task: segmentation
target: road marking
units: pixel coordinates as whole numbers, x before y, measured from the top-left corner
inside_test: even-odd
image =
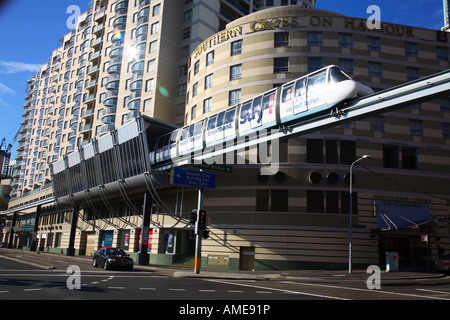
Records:
[[[216,292],[216,290],[203,289],[201,289],[197,291],[201,292]]]
[[[174,289],[170,288],[169,291],[186,291],[186,289],[182,289],[172,288]]]
[[[2,293],[9,293],[11,291],[0,291],[0,295]]]
[[[273,292],[267,291],[256,291],[256,293],[261,294],[270,294]]]
[[[138,288],[141,290],[156,290],[156,288]]]
[[[108,289],[120,289],[118,290],[123,289],[127,289],[124,287],[108,287]]]
[[[339,300],[351,300],[349,299],[331,296],[315,294],[303,292],[281,289],[271,288],[253,285],[238,283],[233,282],[229,281],[209,280],[205,280],[207,281],[221,283],[231,285],[242,286],[254,288],[258,289],[262,289],[275,291],[279,291],[285,293],[289,293],[303,295],[311,296],[321,298]]]
[[[450,295],[450,292],[440,291],[435,290],[421,289],[417,289],[415,290],[421,291],[435,293],[441,294]]]
[[[245,291],[237,290],[228,290],[229,293],[242,293]]]
[[[343,289],[357,291],[362,291],[367,292],[378,293],[394,295],[423,298],[434,299],[446,300],[450,300],[450,299],[437,297],[428,296],[412,294],[404,293],[393,292],[389,291],[377,290],[364,289],[348,287],[329,285],[316,284],[306,283],[287,281],[283,281],[283,283],[287,283],[300,285],[311,286],[322,287],[339,289]]]
[[[25,289],[22,291],[42,291],[42,289],[40,288],[37,288],[33,289]]]

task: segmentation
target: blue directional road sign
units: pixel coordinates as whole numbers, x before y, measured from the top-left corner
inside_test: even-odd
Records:
[[[180,168],[174,168],[173,182],[174,184],[193,187],[201,188],[216,189],[216,174],[212,173],[193,170],[189,170]]]

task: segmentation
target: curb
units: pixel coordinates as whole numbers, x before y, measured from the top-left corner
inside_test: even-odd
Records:
[[[181,271],[177,271],[172,275],[176,278],[208,278],[221,279],[244,280],[255,280],[264,281],[275,280],[279,280],[283,278],[280,274],[276,274],[254,275],[229,273],[207,272],[203,272],[196,274],[193,272]]]

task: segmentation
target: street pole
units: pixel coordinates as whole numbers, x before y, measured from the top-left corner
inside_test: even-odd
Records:
[[[194,271],[195,275],[200,273],[201,261],[201,253],[202,233],[199,229],[200,212],[203,208],[204,196],[204,189],[199,187],[198,191],[198,195],[197,216],[197,220],[195,225],[196,241],[195,254],[194,267]]]
[[[353,171],[353,166],[360,161],[367,158],[370,158],[370,155],[365,155],[360,158],[356,160],[351,164],[350,169],[350,183],[349,181],[350,187],[350,197],[349,228],[348,234],[349,242],[349,256],[348,261],[349,273],[352,273],[352,220],[353,200],[352,195],[353,189],[352,191],[353,179],[352,173]]]

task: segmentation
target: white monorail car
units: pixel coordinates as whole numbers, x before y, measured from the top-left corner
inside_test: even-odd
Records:
[[[167,134],[158,138],[152,142],[150,156],[151,162],[156,164],[174,159],[208,147],[212,147],[232,139],[245,136],[262,129],[275,128],[284,124],[298,122],[302,119],[321,112],[327,112],[346,101],[354,98],[372,94],[373,90],[347,71],[337,66],[331,65],[271,90],[256,97]]]

